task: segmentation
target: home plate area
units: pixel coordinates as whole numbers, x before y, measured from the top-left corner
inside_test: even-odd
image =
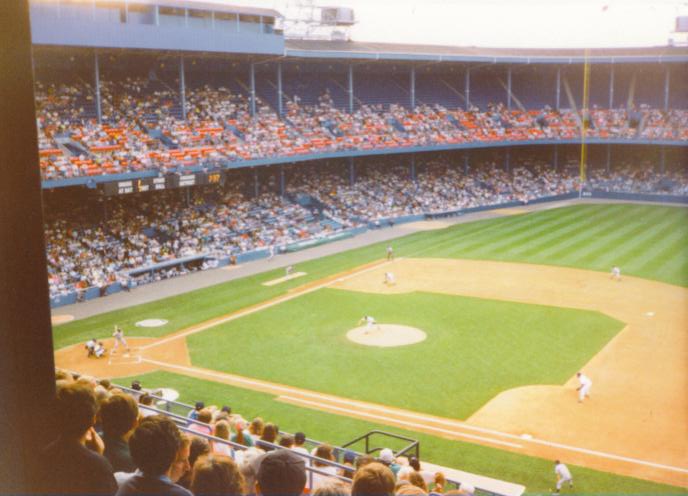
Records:
[[[109,351],[108,360],[108,365],[133,364],[137,363],[141,363],[141,354],[140,356],[141,349],[138,347],[132,348],[128,351],[124,350],[115,350]]]

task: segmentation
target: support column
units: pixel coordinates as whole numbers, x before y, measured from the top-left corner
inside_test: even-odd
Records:
[[[610,175],[611,167],[611,145],[608,144],[606,148],[606,173]]]
[[[285,173],[284,169],[284,165],[280,165],[280,196],[284,196],[285,195],[286,187]]]
[[[667,66],[665,71],[664,92],[664,111],[668,111],[669,107],[669,103],[670,81],[670,68],[671,67]]]
[[[259,195],[259,182],[257,168],[253,167],[254,191],[254,198],[257,198]]]
[[[510,65],[507,70],[507,107],[509,111],[511,110],[512,106],[512,69]]]
[[[186,109],[185,86],[185,69],[184,56],[180,55],[179,73],[180,89],[180,102],[182,114],[182,119],[185,120],[187,115]]]
[[[282,69],[281,62],[278,62],[277,67],[277,86],[278,108],[278,115],[281,117],[283,114],[283,99],[282,76]]]
[[[353,69],[353,65],[349,63],[348,70],[348,91],[349,109],[349,113],[354,113],[354,88]]]
[[[553,160],[553,166],[555,171],[558,171],[558,146],[556,145],[554,145]]]
[[[613,103],[614,95],[614,87],[615,71],[615,67],[616,66],[612,65],[610,70],[609,89],[609,107],[611,110],[614,106],[614,101]]]
[[[190,187],[186,187],[185,190],[186,206],[189,207],[191,203],[190,192]]]
[[[0,67],[7,68],[5,76],[0,78],[0,153],[0,280],[0,348],[2,355],[0,366],[0,438],[4,455],[0,455],[0,494],[25,494],[38,492],[36,485],[40,472],[38,452],[53,439],[56,427],[53,399],[55,392],[54,360],[49,305],[47,263],[46,259],[35,109],[33,72],[31,65],[32,52],[28,1],[6,0],[3,4],[3,28],[0,32],[0,50]]]
[[[466,110],[467,112],[470,108],[470,67],[466,67],[465,80],[464,84],[465,88],[465,100]]]
[[[95,98],[96,112],[98,124],[102,124],[102,111],[101,102],[100,83],[99,64],[99,60],[98,51],[94,49],[94,76]]]
[[[469,152],[465,152],[464,155],[464,175],[468,175],[469,173]]]
[[[555,107],[558,112],[560,109],[561,86],[561,68],[557,66],[556,81],[556,103]]]
[[[250,66],[249,76],[250,94],[250,112],[251,116],[255,116],[256,112],[256,101],[255,78],[255,63],[251,61]]]
[[[505,171],[509,173],[510,171],[511,173],[510,160],[510,149],[507,147],[505,150],[504,163]]]
[[[412,111],[415,107],[415,77],[416,75],[415,70],[415,66],[411,66],[410,77],[410,107]]]
[[[349,164],[349,178],[350,186],[354,186],[356,180],[355,173],[355,167],[354,160],[353,156],[348,158]]]
[[[415,158],[415,154],[411,154],[410,170],[411,176],[411,180],[415,182],[416,180],[416,169]]]
[[[665,146],[661,146],[660,149],[660,174],[663,176],[665,174],[666,162],[666,150]]]

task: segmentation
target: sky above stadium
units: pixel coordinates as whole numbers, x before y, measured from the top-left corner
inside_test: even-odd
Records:
[[[315,5],[353,7],[357,22],[351,32],[353,41],[366,41],[465,46],[504,47],[599,47],[660,46],[666,45],[677,15],[688,13],[688,0],[427,0],[314,0]],[[272,8],[288,16],[298,4],[300,0],[210,0],[219,3]]]

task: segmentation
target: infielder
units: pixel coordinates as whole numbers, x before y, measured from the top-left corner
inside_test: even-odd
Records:
[[[388,245],[387,250],[386,248],[387,260],[390,261],[394,259],[394,258],[392,245]]]
[[[395,276],[393,272],[385,272],[384,277],[384,284],[389,285],[395,285],[396,283]]]
[[[592,384],[591,379],[581,372],[578,372],[576,375],[580,384],[580,385],[577,389],[579,396],[578,400],[581,404],[585,398],[591,396],[589,394]]]
[[[556,489],[555,493],[557,494],[560,492],[561,488],[564,483],[568,482],[570,488],[573,488],[572,476],[567,466],[557,459],[555,462],[555,469],[554,469],[557,479],[556,485]]]
[[[368,334],[373,327],[373,326],[377,326],[377,329],[380,330],[380,326],[372,316],[366,315],[359,320],[358,325],[360,325],[364,323],[366,324],[366,329],[364,330],[364,334]]]
[[[617,281],[621,281],[621,271],[619,267],[617,266],[613,266],[611,270],[611,277],[612,279]]]
[[[115,325],[113,334],[114,340],[114,345],[111,353],[114,354],[118,348],[120,343],[124,349],[128,352],[130,351],[122,329]]]

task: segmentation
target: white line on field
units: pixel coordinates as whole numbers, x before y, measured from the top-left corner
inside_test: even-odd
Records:
[[[592,450],[539,439],[524,439],[519,436],[490,429],[473,426],[460,422],[423,415],[347,399],[330,396],[318,393],[229,374],[211,371],[142,358],[143,362],[170,369],[174,369],[199,375],[219,379],[229,379],[234,382],[253,387],[257,386],[268,388],[281,394],[295,394],[320,400],[326,402],[377,411],[419,421],[420,422],[404,422],[408,425],[442,431],[499,444],[505,444],[522,448],[522,446],[511,443],[450,431],[435,427],[427,426],[428,422],[461,429],[470,430],[514,440],[525,443],[537,444],[551,447],[629,463],[682,473],[688,473],[688,469]],[[357,411],[356,415],[368,415],[385,420],[389,417]],[[351,411],[344,408],[330,405],[324,405],[329,408]],[[304,402],[308,400],[298,400]]]
[[[453,431],[446,429],[426,425],[420,426],[419,424],[411,422],[360,411],[355,411],[345,408],[332,405],[324,404],[313,401],[287,396],[281,396],[277,399],[283,399],[293,403],[309,405],[314,406],[320,409],[341,411],[357,417],[361,416],[375,420],[386,422],[391,422],[417,429],[420,428],[436,432],[494,444],[520,449],[522,445],[480,436]]]
[[[385,262],[351,273],[334,280],[321,283],[312,287],[293,294],[283,295],[261,305],[247,309],[238,311],[218,320],[199,325],[180,333],[162,339],[141,347],[142,350],[153,348],[161,345],[211,328],[251,314],[310,293],[328,286],[334,283],[341,282],[367,272],[385,266],[391,262],[386,260]]]

